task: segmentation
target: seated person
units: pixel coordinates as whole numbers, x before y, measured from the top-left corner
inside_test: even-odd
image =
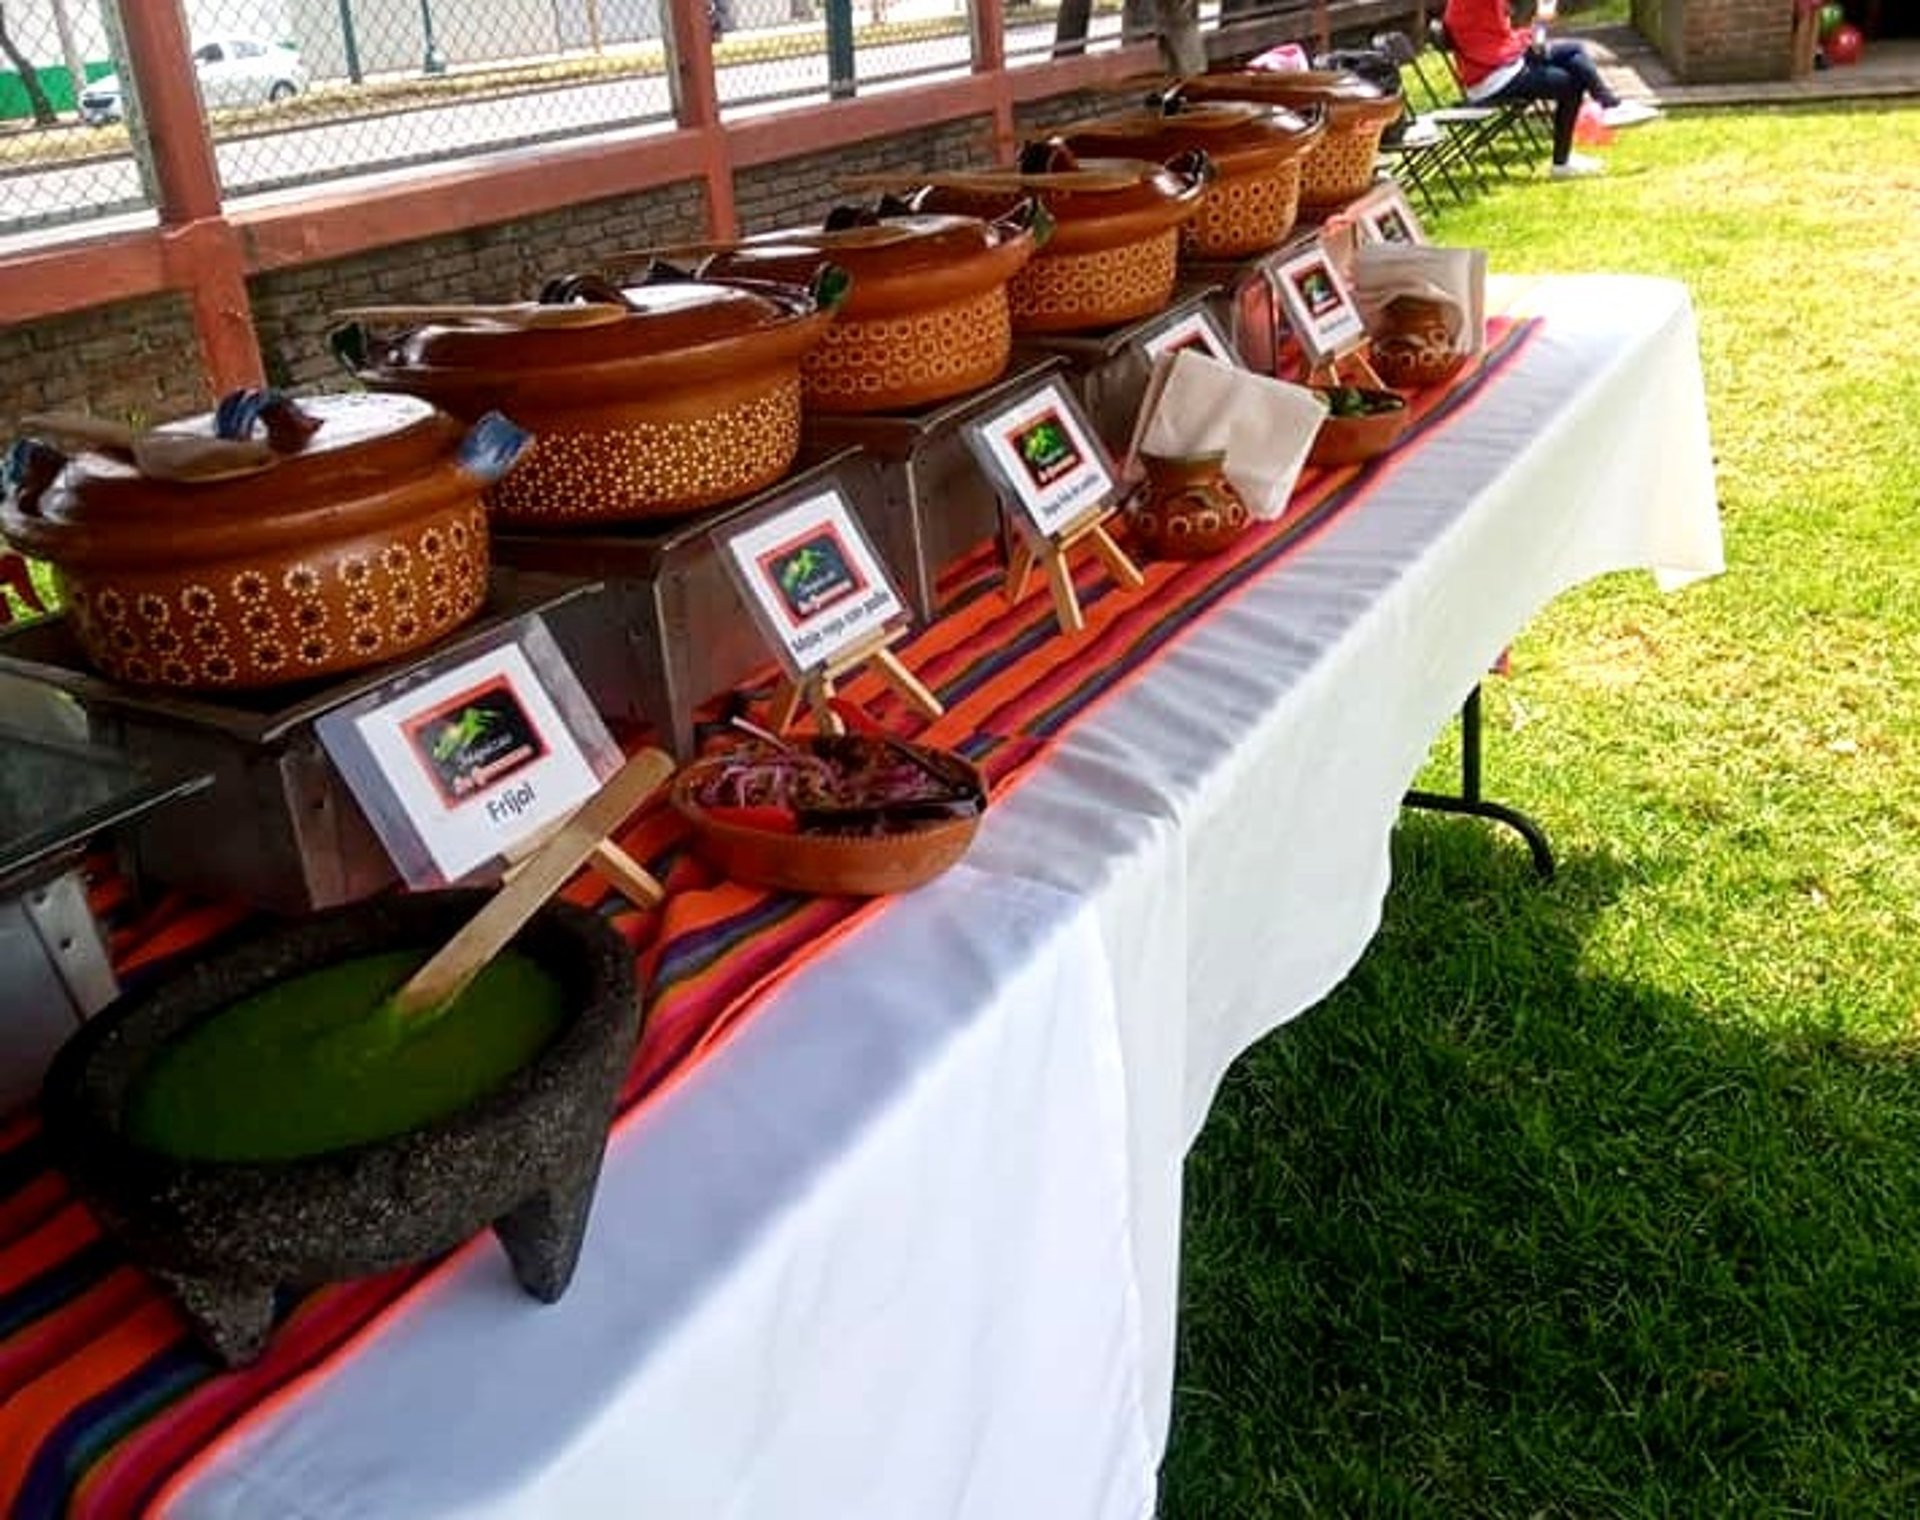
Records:
[[[1633,125],[1659,115],[1656,107],[1640,102],[1624,102],[1605,84],[1582,44],[1576,41],[1547,42],[1543,24],[1555,14],[1554,0],[1541,0],[1534,31],[1512,26],[1506,0],[1447,0],[1443,20],[1456,54],[1465,93],[1475,104],[1509,100],[1550,100],[1554,106],[1552,173],[1555,177],[1579,177],[1603,172],[1599,161],[1572,152],[1574,133],[1584,98],[1590,96],[1602,107],[1602,121],[1611,128]]]

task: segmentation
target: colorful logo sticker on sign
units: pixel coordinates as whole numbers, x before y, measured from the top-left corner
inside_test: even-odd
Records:
[[[402,725],[406,738],[426,770],[444,804],[453,806],[542,758],[548,750],[505,675],[495,677],[409,719]]]
[[[1076,469],[1082,463],[1082,456],[1058,412],[1048,411],[1015,432],[1012,437],[1018,457],[1037,488],[1044,488]]]
[[[805,536],[760,555],[761,570],[777,589],[793,621],[801,622],[866,589],[866,581],[853,566],[851,559],[833,526],[828,524],[808,532]]]

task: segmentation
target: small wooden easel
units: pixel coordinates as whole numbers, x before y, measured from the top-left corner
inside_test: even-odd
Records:
[[[582,864],[592,864],[621,895],[643,911],[658,906],[667,896],[661,883],[604,832],[583,853]],[[672,763],[660,751],[644,751],[611,777],[600,796],[616,799],[611,806],[626,805],[609,827],[619,825],[647,793],[657,788],[672,773]],[[584,807],[541,830],[504,852],[507,863],[502,873],[502,885],[513,882],[547,845],[564,831],[584,823],[594,826]]]
[[[768,723],[775,733],[785,733],[796,720],[803,704],[811,712],[821,733],[842,734],[845,726],[832,704],[838,682],[850,672],[871,665],[880,679],[895,690],[914,709],[930,720],[946,711],[934,694],[904,665],[890,647],[904,630],[883,631],[856,643],[799,680],[784,674],[775,690]]]
[[[1061,631],[1072,636],[1086,627],[1066,556],[1084,542],[1121,587],[1133,591],[1145,584],[1142,573],[1106,530],[1115,508],[1104,505],[1092,509],[1066,526],[1059,534],[1046,537],[1036,549],[1030,531],[1012,526],[1005,594],[1009,602],[1018,602],[1025,594],[1032,570],[1038,563],[1044,570]]]
[[[1345,354],[1331,356],[1309,369],[1306,384],[1317,386],[1349,384],[1375,390],[1389,389],[1371,365],[1364,346]],[[1343,377],[1342,370],[1344,365],[1353,378]]]

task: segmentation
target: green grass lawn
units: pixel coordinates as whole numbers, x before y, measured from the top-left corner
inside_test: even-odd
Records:
[[[1488,247],[1498,271],[1644,271],[1686,281],[1700,316],[1730,573],[1666,598],[1642,576],[1608,578],[1559,601],[1515,643],[1513,675],[1488,686],[1489,789],[1545,823],[1563,861],[1558,882],[1536,886],[1517,840],[1471,822],[1408,816],[1396,844],[1396,879],[1379,939],[1336,995],[1239,1061],[1189,1163],[1180,1365],[1162,1520],[1296,1516],[1920,1516],[1920,604],[1920,108],[1884,107],[1686,115],[1620,136],[1603,181],[1506,187],[1434,226],[1439,241]]]

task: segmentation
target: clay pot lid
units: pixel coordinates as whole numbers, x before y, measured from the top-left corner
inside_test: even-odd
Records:
[[[1296,109],[1318,105],[1327,109],[1331,123],[1337,126],[1353,121],[1391,120],[1399,114],[1403,99],[1398,92],[1387,91],[1359,74],[1338,70],[1278,71],[1242,70],[1192,76],[1180,82],[1176,93],[1190,100],[1234,100],[1276,104]]]
[[[1138,158],[1163,160],[1188,150],[1201,150],[1224,174],[1279,166],[1306,152],[1325,129],[1321,112],[1305,117],[1283,106],[1233,101],[1190,101],[1176,94],[1153,106],[1091,119],[1064,129],[1068,147],[1086,153],[1115,153]]]
[[[784,229],[750,237],[735,248],[718,255],[704,267],[739,274],[754,272],[798,274],[827,261],[843,269],[852,279],[851,298],[857,300],[865,282],[948,269],[959,262],[987,257],[1015,242],[1031,241],[1031,229],[1011,218],[989,221],[971,215],[916,212],[901,205],[900,209],[839,208],[824,226]]]
[[[460,424],[428,403],[412,396],[349,393],[303,398],[292,405],[314,425],[272,429],[273,459],[266,468],[228,478],[195,481],[152,478],[119,454],[86,449],[71,454],[38,499],[33,512],[40,530],[76,540],[135,524],[148,528],[168,520],[183,535],[201,524],[229,518],[277,519],[363,495],[387,482],[397,486],[451,461],[464,430]],[[211,440],[225,435],[215,425],[220,413],[208,412],[161,425],[155,433]],[[3,517],[10,534],[19,525],[11,508]],[[261,430],[249,425],[240,436],[258,436]]]
[[[619,285],[591,276],[567,276],[548,285],[542,300],[597,299],[626,305],[626,318],[596,326],[552,328],[427,324],[402,337],[386,356],[385,369],[400,378],[411,370],[514,371],[548,368],[566,369],[696,349],[772,333],[814,313],[814,300],[805,288],[750,287],[689,277]]]
[[[931,175],[915,203],[925,210],[964,209],[965,205],[1026,195],[1037,196],[1057,224],[1103,220],[1161,211],[1177,222],[1194,212],[1213,171],[1203,155],[1192,154],[1168,163],[1127,156],[1080,156],[1059,137],[1027,144],[1016,164],[998,169]]]

